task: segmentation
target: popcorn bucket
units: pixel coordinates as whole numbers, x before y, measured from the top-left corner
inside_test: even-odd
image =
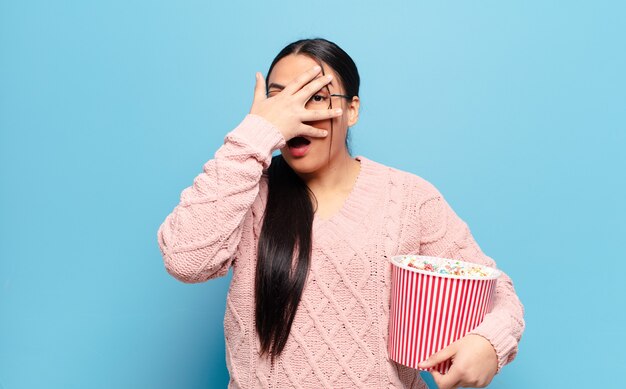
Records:
[[[391,303],[389,321],[388,351],[390,359],[411,368],[418,369],[418,364],[433,354],[459,339],[479,325],[487,312],[491,310],[497,278],[502,274],[498,270],[485,266],[443,258],[413,255],[391,257]],[[426,370],[436,369],[443,374],[447,372],[452,362],[448,360]]]

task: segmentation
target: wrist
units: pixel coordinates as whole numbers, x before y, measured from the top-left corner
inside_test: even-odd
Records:
[[[255,150],[255,154],[258,153],[260,158],[264,159],[264,166],[266,169],[271,161],[272,152],[285,146],[286,142],[281,132],[270,122],[261,116],[254,114],[247,114],[237,127],[227,134],[224,141],[247,145]]]

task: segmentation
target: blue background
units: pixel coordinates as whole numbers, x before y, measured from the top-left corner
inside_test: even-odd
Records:
[[[286,44],[299,38],[321,36],[336,42],[356,60],[362,79],[360,122],[351,130],[353,153],[417,174],[432,182],[467,223],[479,244],[512,278],[526,310],[526,327],[517,359],[496,376],[490,388],[581,387],[619,387],[624,360],[625,230],[626,58],[623,1],[537,1],[389,2],[385,7],[358,2],[319,2],[99,1],[1,1],[0,16],[0,388],[224,388],[229,378],[224,361],[223,316],[229,277],[197,285],[181,284],[165,272],[156,239],[156,230],[178,202],[180,195],[248,111],[252,100],[255,71],[266,71],[275,54]]]

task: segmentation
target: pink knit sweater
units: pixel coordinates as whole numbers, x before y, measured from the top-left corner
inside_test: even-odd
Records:
[[[230,373],[230,388],[426,388],[417,371],[395,363],[387,355],[387,331],[390,300],[390,265],[387,259],[398,254],[419,254],[453,258],[494,266],[494,261],[483,253],[473,238],[467,225],[457,216],[434,186],[419,176],[388,167],[360,156],[361,169],[354,188],[340,210],[328,220],[314,218],[311,268],[285,349],[272,367],[266,358],[259,358],[259,343],[254,324],[254,285],[257,245],[268,188],[266,170],[271,160],[272,152],[286,145],[283,136],[271,123],[259,116],[249,114],[234,130],[227,134],[224,144],[206,164],[191,186],[182,191],[179,203],[158,229],[158,240],[167,271],[179,281],[195,283],[226,275],[231,267],[233,274],[228,294],[224,322],[227,367]],[[523,309],[509,277],[504,274],[497,282],[495,304],[480,326],[471,332],[489,339],[497,353],[500,368],[514,359],[524,327]]]

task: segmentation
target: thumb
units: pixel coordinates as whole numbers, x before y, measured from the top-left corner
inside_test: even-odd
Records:
[[[458,376],[455,372],[451,374],[452,370],[445,374],[441,374],[436,371],[431,372],[433,379],[437,385],[438,389],[448,389],[457,388],[461,384]]]
[[[266,97],[266,84],[264,79],[261,73],[260,72],[256,72],[256,81],[254,95],[254,100],[257,101],[264,100]]]
[[[454,343],[432,355],[426,360],[419,363],[418,366],[420,368],[429,368],[434,366],[449,359],[455,355],[457,350]]]

